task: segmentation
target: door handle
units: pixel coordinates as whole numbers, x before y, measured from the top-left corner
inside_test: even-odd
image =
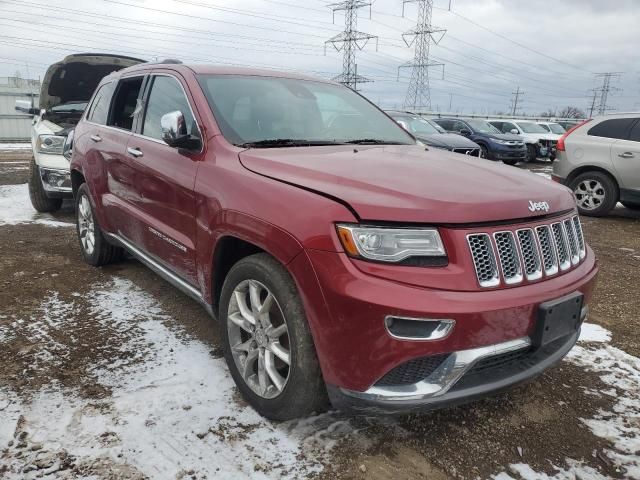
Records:
[[[625,152],[617,155],[620,157],[623,158],[633,158],[634,156],[635,155],[631,152]]]
[[[91,135],[90,138],[95,142],[99,142],[103,139],[98,135]]]
[[[127,153],[136,158],[142,157],[143,156],[143,152],[137,148],[128,147],[127,149]]]

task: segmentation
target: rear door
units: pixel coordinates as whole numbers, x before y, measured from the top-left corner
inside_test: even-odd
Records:
[[[640,119],[635,119],[635,121],[627,131],[625,138],[617,140],[612,146],[611,151],[611,155],[612,161],[618,173],[620,183],[622,188],[632,189],[637,190],[640,194]]]
[[[131,203],[137,220],[136,231],[131,237],[136,246],[171,270],[192,285],[197,285],[195,262],[195,235],[196,227],[194,186],[198,164],[203,156],[201,147],[198,151],[190,151],[171,147],[162,140],[161,117],[167,113],[179,111],[184,115],[188,130],[195,136],[201,136],[193,103],[183,83],[183,79],[176,73],[155,73],[150,76],[145,90],[144,101],[145,108],[136,129],[127,146],[128,167],[133,173],[136,182],[132,187]]]

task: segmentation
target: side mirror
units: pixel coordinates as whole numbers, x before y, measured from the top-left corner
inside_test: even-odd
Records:
[[[516,129],[514,128],[509,131],[511,134],[515,134],[515,135],[519,134],[519,131]]]
[[[33,115],[40,115],[40,109],[32,107],[31,102],[26,100],[15,100],[15,110],[26,114]]]
[[[185,117],[181,111],[174,111],[166,114],[161,117],[161,122],[162,138],[169,146],[177,148],[194,149],[198,149],[200,145],[200,140],[192,135],[188,132]]]
[[[473,133],[468,129],[461,129],[459,133],[462,135],[467,136],[471,135]]]

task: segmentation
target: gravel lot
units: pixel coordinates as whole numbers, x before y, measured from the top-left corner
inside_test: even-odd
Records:
[[[640,478],[640,300],[637,277],[640,272],[640,213],[619,208],[607,219],[583,219],[587,238],[599,257],[601,272],[594,302],[580,342],[562,364],[531,383],[508,393],[466,406],[421,416],[354,418],[331,412],[293,422],[275,423],[261,418],[241,400],[222,360],[218,329],[203,309],[132,259],[100,270],[83,264],[76,241],[71,204],[54,216],[36,214],[29,203],[26,185],[29,153],[14,146],[4,150],[0,144],[0,461],[0,478],[221,479],[265,478],[424,479],[469,478],[566,479]],[[541,162],[526,166],[534,174],[549,175],[549,165]]]

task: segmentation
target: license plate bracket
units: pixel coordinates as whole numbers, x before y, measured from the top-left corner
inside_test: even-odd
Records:
[[[540,304],[538,311],[536,327],[532,338],[534,346],[541,347],[561,338],[576,332],[582,323],[581,314],[584,298],[583,294],[578,291],[563,297]]]

